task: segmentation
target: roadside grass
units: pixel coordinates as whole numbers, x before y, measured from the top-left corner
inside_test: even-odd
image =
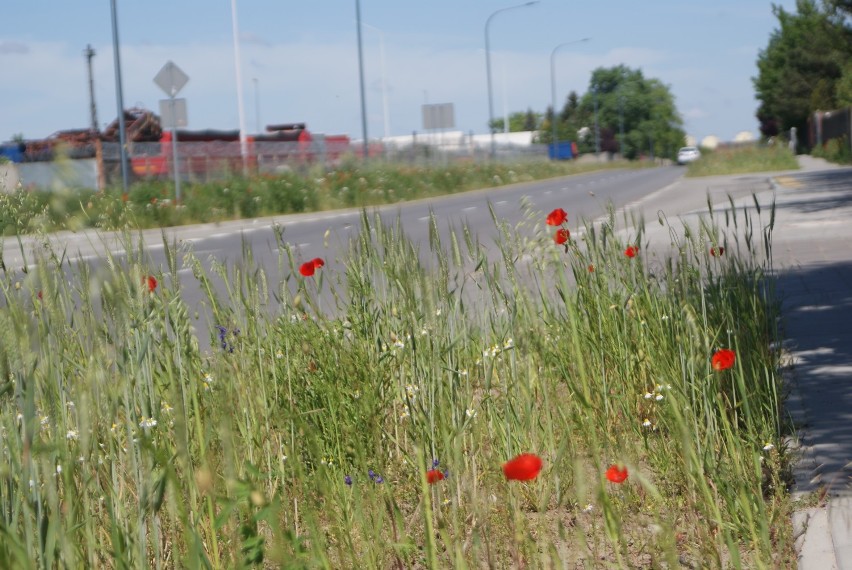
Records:
[[[847,136],[830,139],[821,146],[817,145],[812,149],[811,154],[816,157],[825,159],[827,161],[839,164],[852,164],[852,149],[850,149],[849,140]]]
[[[125,234],[126,251],[93,266],[46,247],[25,273],[4,270],[0,283],[0,435],[0,558],[13,567],[231,568],[660,567],[778,568],[794,565],[783,447],[776,327],[778,308],[765,274],[773,222],[733,208],[679,233],[672,228],[673,244],[650,244],[640,223],[626,240],[615,218],[586,226],[561,247],[540,213],[531,212],[514,228],[495,218],[499,256],[493,257],[469,227],[456,228],[443,242],[433,217],[429,244],[414,245],[401,224],[386,224],[367,212],[344,257],[303,277],[301,253],[278,230],[279,268],[258,267],[249,249],[235,265],[206,268],[192,251],[166,242],[167,267],[153,267],[133,234]],[[523,451],[541,456],[545,467],[534,481],[506,481],[500,465]],[[206,319],[182,301],[177,269],[190,268],[205,295]],[[734,366],[716,371],[710,358],[721,348],[736,351]],[[616,484],[603,476],[612,464],[627,469],[627,480]],[[441,470],[444,479],[426,482],[430,469]],[[326,257],[330,250],[317,248],[306,257]],[[628,245],[640,248],[634,258],[624,254]],[[710,247],[725,247],[724,255],[710,255]]]
[[[142,229],[204,223],[265,216],[397,203],[473,190],[612,168],[638,168],[644,165],[621,162],[579,164],[574,162],[530,161],[511,164],[495,163],[461,163],[442,166],[410,166],[377,162],[364,165],[355,161],[349,161],[337,168],[325,170],[316,167],[308,171],[235,177],[223,182],[185,183],[182,188],[182,203],[176,207],[174,203],[174,186],[171,180],[137,182],[132,186],[125,203],[120,188],[111,188],[104,192],[63,188],[46,191],[32,191],[21,188],[9,194],[0,194],[0,235],[95,228],[105,230]]]
[[[725,148],[713,150],[702,149],[702,155],[700,159],[688,165],[686,176],[691,177],[710,176],[769,171],[796,170],[799,166],[794,154],[783,145],[768,146],[762,145]]]

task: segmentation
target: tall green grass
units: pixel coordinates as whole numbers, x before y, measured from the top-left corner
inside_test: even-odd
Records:
[[[125,256],[106,258],[97,270],[48,250],[24,273],[6,270],[0,280],[0,429],[4,443],[0,469],[0,558],[13,567],[244,568],[258,566],[296,568],[583,567],[778,567],[790,563],[789,503],[784,489],[777,356],[772,350],[777,312],[764,271],[771,226],[732,208],[652,249],[640,223],[626,238],[613,217],[587,226],[564,247],[555,245],[540,213],[531,212],[514,228],[495,218],[501,236],[496,257],[466,226],[441,239],[437,219],[422,250],[408,239],[402,223],[388,224],[367,213],[338,270],[324,266],[312,277],[300,276],[298,256],[280,231],[279,283],[247,253],[237,265],[205,267],[191,252],[167,243],[168,267],[152,267],[133,235],[127,235]],[[536,453],[545,460],[542,473],[530,483],[505,480],[500,464],[522,451]],[[210,318],[197,317],[181,298],[181,284],[171,277],[180,266],[190,267],[206,297]],[[735,367],[713,371],[710,356],[722,346],[737,351]],[[602,475],[610,464],[626,465],[630,477],[619,486]],[[424,475],[436,462],[447,478],[429,486]],[[641,248],[632,260],[623,254],[628,242]],[[710,257],[710,246],[726,247],[724,256]],[[147,275],[159,279],[151,292]]]

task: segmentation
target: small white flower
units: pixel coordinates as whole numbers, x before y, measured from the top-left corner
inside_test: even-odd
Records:
[[[152,428],[157,426],[157,420],[152,417],[148,418],[143,416],[138,426],[144,429]]]
[[[43,426],[47,426],[49,423],[49,416],[45,415],[42,415],[40,418],[40,425]]]
[[[651,399],[655,396],[652,393],[648,392],[647,391],[644,395],[644,398],[647,399]]]
[[[643,424],[642,422],[643,427],[649,428],[652,427],[652,423],[648,418],[644,419]]]
[[[584,507],[583,512],[587,513],[591,513],[594,509],[594,505],[590,503]]]
[[[398,349],[400,349],[404,348],[405,344],[399,339],[398,339],[393,342],[393,346]]]
[[[435,312],[436,316],[440,316],[441,314],[441,309],[439,308],[435,310],[437,311]]]
[[[657,393],[655,397],[656,402],[657,401],[660,401],[664,399],[664,397],[662,394],[658,393]]]
[[[69,400],[66,405],[70,410],[74,410],[75,408],[75,404],[73,401]]]
[[[77,440],[78,438],[78,432],[75,430],[71,429],[67,431],[66,435],[66,439],[69,440]]]
[[[275,355],[276,359],[282,359],[284,358],[284,354],[282,351],[278,350]]]
[[[281,462],[285,462],[288,458],[288,456],[286,455],[282,455],[281,460]]]
[[[166,402],[161,403],[161,410],[165,413],[170,413],[173,411],[173,407]]]
[[[407,405],[405,405],[404,407],[403,405],[403,410],[400,414],[400,419],[404,420],[410,417],[410,413],[409,409]]]
[[[514,347],[513,339],[510,337],[505,341],[503,349],[510,349]]]
[[[360,399],[361,395],[361,391],[356,389],[353,394],[353,398],[357,400],[358,399]]]
[[[477,416],[477,412],[475,409],[471,408],[467,408],[465,412],[467,417],[471,419],[473,419]]]
[[[407,396],[411,399],[415,398],[417,394],[419,391],[419,387],[415,385],[409,384],[405,386],[405,388]]]
[[[662,315],[661,318],[661,320],[666,321],[670,318],[669,317],[668,315]]]
[[[61,474],[62,472],[62,466],[58,464],[56,466],[56,472],[57,474]]]
[[[775,446],[770,442],[767,442],[763,447],[762,449],[765,451],[769,451],[773,449],[774,449]]]

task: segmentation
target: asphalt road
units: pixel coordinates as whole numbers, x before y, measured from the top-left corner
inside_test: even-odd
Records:
[[[574,232],[582,219],[593,219],[605,214],[610,206],[618,208],[641,201],[673,183],[683,175],[683,168],[669,167],[609,170],[475,191],[376,208],[386,223],[399,220],[414,243],[428,243],[429,215],[435,214],[443,240],[452,227],[468,226],[487,247],[497,233],[490,211],[489,204],[501,220],[513,225],[524,218],[523,202],[544,215],[559,206],[569,212],[569,225]],[[159,267],[168,274],[163,238],[188,248],[209,268],[213,259],[230,267],[244,260],[244,247],[251,249],[255,263],[265,269],[272,285],[284,276],[278,274],[279,247],[273,228],[276,224],[284,229],[283,238],[304,261],[320,256],[326,260],[324,271],[338,270],[350,238],[360,231],[361,209],[343,210],[180,227],[141,232],[145,248],[152,267]],[[88,231],[53,233],[48,239],[55,249],[65,250],[69,259],[100,266],[107,249],[123,259],[124,246],[115,234]],[[19,243],[16,237],[4,239],[3,260],[8,270],[18,270],[32,262],[32,251],[42,248],[43,238],[26,236]],[[203,296],[190,268],[185,266],[179,256],[177,276],[181,281],[184,299],[190,307],[204,312]],[[695,208],[696,199],[702,200],[700,196],[687,201]]]

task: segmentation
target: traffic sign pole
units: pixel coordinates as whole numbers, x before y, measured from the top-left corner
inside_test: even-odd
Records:
[[[180,180],[178,150],[178,138],[177,129],[179,121],[177,115],[175,101],[175,97],[188,81],[189,77],[176,65],[169,60],[155,77],[154,81],[169,97],[169,104],[172,127],[173,168],[175,188],[175,203],[180,205],[181,199]]]

